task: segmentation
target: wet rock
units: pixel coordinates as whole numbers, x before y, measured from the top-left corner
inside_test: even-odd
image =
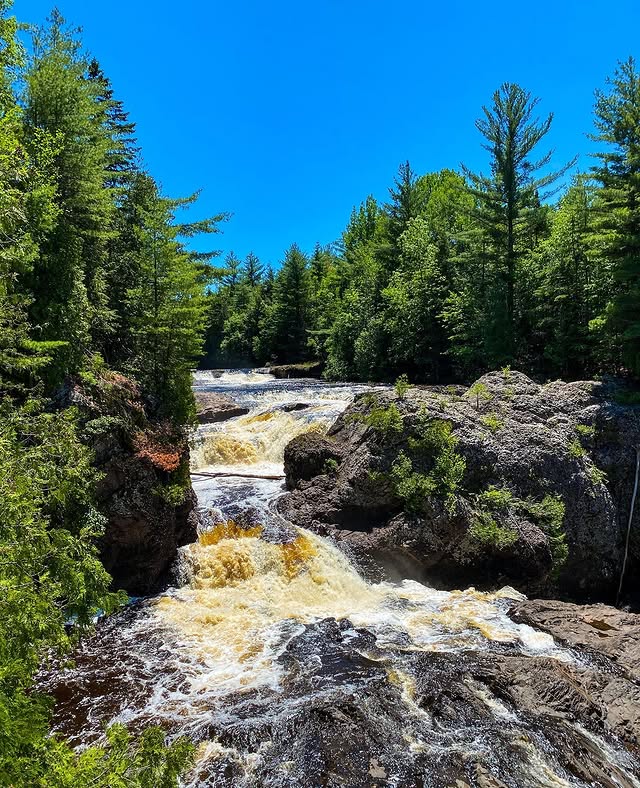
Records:
[[[633,678],[640,683],[640,615],[623,611],[606,605],[576,605],[553,600],[528,600],[513,606],[509,615],[516,621],[550,633],[554,638],[570,647],[593,653],[611,660]]]
[[[285,447],[285,454],[286,484],[288,489],[293,489],[305,480],[309,480],[321,474],[326,473],[328,469],[327,462],[334,463],[339,463],[342,457],[339,449],[334,442],[321,435],[311,432],[296,437]]]
[[[221,422],[239,416],[245,415],[249,412],[248,408],[240,406],[230,397],[226,395],[212,392],[195,392],[197,416],[199,423],[212,423]]]
[[[280,409],[285,412],[295,412],[305,410],[311,407],[310,403],[285,403]]]
[[[635,470],[635,446],[640,444],[640,409],[615,404],[611,384],[591,382],[537,384],[518,372],[486,374],[462,397],[457,389],[412,389],[401,399],[389,390],[359,397],[328,432],[335,451],[344,458],[336,475],[328,477],[314,460],[316,448],[300,443],[285,455],[285,470],[294,490],[278,503],[281,512],[293,522],[333,534],[336,540],[362,554],[377,554],[384,562],[409,561],[415,568],[414,576],[449,586],[470,582],[489,587],[507,582],[532,594],[563,594],[579,599],[612,599],[617,589]],[[466,460],[466,470],[453,507],[436,494],[424,499],[417,510],[409,511],[390,483],[389,470],[401,451],[411,455],[411,439],[417,436],[421,419],[449,421],[458,442],[455,450]],[[555,548],[548,521],[535,506],[551,495],[564,505],[563,531],[569,554],[566,562],[553,573]],[[376,430],[366,422],[373,408],[384,409],[394,405],[402,416],[402,432]],[[627,587],[633,589],[640,567],[640,507],[635,507]],[[492,487],[510,492],[515,504],[489,511],[476,496]],[[507,538],[479,540],[473,527],[484,511]],[[433,468],[433,459],[421,465],[414,455],[414,470],[427,473]]]

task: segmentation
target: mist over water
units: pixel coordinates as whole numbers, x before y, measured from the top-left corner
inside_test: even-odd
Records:
[[[294,436],[309,430],[326,430],[362,387],[276,380],[267,374],[250,372],[196,372],[195,389],[227,393],[251,412],[220,424],[200,427],[193,439],[192,471],[242,473],[245,477],[192,477],[205,523],[197,543],[181,549],[174,587],[103,622],[77,653],[75,666],[49,676],[46,687],[57,695],[56,726],[79,745],[99,738],[106,722],[123,721],[136,730],[149,723],[161,723],[173,736],[188,734],[199,743],[197,768],[187,781],[190,786],[456,785],[454,762],[483,762],[510,785],[566,786],[586,785],[564,771],[547,737],[498,697],[469,678],[469,689],[489,720],[478,725],[461,709],[453,724],[445,726],[417,703],[416,686],[431,665],[466,660],[471,653],[542,656],[572,664],[582,659],[555,644],[552,637],[509,619],[507,609],[521,595],[509,588],[490,594],[468,589],[445,593],[413,581],[372,583],[362,578],[346,556],[329,540],[287,523],[273,511],[273,503],[284,490],[280,479],[246,478],[249,474],[281,475],[284,447]],[[361,779],[340,776],[341,744],[324,741],[328,731],[338,726],[346,704],[358,710],[354,741],[362,730],[384,730],[376,758],[365,758]],[[616,785],[637,785],[623,753],[592,736],[596,756],[616,764]],[[308,726],[304,747],[294,738]],[[309,406],[288,411],[291,404]]]

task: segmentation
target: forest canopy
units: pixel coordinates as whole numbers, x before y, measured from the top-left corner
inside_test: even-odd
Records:
[[[596,92],[592,138],[594,165],[587,172],[575,172],[575,160],[552,167],[553,116],[538,117],[538,99],[517,84],[507,83],[498,88],[476,122],[490,163],[486,173],[449,169],[423,174],[416,173],[408,161],[401,164],[384,204],[370,196],[354,208],[340,239],[307,255],[295,244],[288,249],[277,272],[261,267],[253,253],[243,262],[230,252],[224,263],[226,271],[211,289],[205,366],[250,365],[321,359],[331,379],[384,380],[404,374],[417,381],[470,380],[482,372],[509,365],[539,378],[562,377],[571,379],[605,373],[640,373],[640,199],[640,79],[633,58],[620,63],[603,90]]]

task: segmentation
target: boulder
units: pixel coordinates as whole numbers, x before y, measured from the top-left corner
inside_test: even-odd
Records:
[[[286,446],[285,451],[286,485],[288,489],[294,489],[303,481],[311,479],[321,474],[329,472],[327,463],[339,463],[342,458],[341,453],[334,442],[317,433],[311,432],[297,436]]]
[[[230,397],[223,394],[212,392],[195,392],[197,419],[202,424],[220,422],[239,416],[245,415],[249,412],[248,408],[239,405]]]
[[[337,473],[329,477],[314,459],[316,449],[301,442],[285,454],[285,469],[293,491],[279,502],[280,511],[294,523],[332,534],[341,546],[367,559],[375,557],[379,566],[410,565],[415,569],[412,574],[449,587],[471,582],[487,587],[507,583],[534,595],[563,594],[572,598],[614,600],[619,579],[636,466],[636,446],[640,444],[640,408],[615,404],[612,383],[586,382],[537,384],[521,373],[507,371],[485,375],[461,397],[458,389],[412,388],[402,397],[389,390],[359,396],[327,433],[334,451],[343,458]],[[436,421],[448,422],[457,443],[454,450],[466,463],[462,481],[448,498],[437,491],[409,507],[401,486],[392,481],[391,469],[402,452],[411,457],[415,473],[438,475],[437,456],[419,457],[414,450],[423,424]],[[640,505],[634,513],[626,589],[633,590],[640,565]],[[399,431],[376,423],[372,416],[396,408],[401,421]],[[553,531],[553,506],[561,524],[559,533]],[[499,490],[496,502],[491,500],[491,489]],[[569,553],[563,561],[561,540]]]

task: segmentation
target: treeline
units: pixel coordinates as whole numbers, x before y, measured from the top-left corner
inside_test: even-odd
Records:
[[[232,254],[226,260],[227,273],[210,294],[212,326],[208,336],[206,362],[212,365],[290,362],[314,358],[324,360],[329,378],[369,380],[394,378],[402,373],[417,381],[469,380],[484,371],[510,365],[538,377],[576,378],[607,372],[640,374],[640,78],[632,59],[620,64],[604,91],[596,93],[594,132],[591,136],[595,165],[565,186],[571,162],[554,171],[545,144],[553,119],[536,117],[537,100],[516,84],[503,84],[476,123],[489,156],[488,174],[448,170],[418,176],[408,162],[401,165],[385,205],[370,197],[354,210],[339,242],[306,255],[294,244],[287,252],[278,272],[264,271],[253,254],[243,264]]]
[[[176,213],[196,199],[168,200],[141,163],[133,126],[97,62],[86,58],[77,35],[56,12],[45,28],[32,30],[28,55],[18,38],[19,24],[10,14],[10,0],[0,0],[0,784],[15,786],[173,786],[194,750],[185,740],[165,747],[163,731],[151,728],[135,743],[121,726],[111,729],[107,743],[76,753],[49,731],[50,701],[32,689],[35,672],[46,653],[61,654],[89,627],[98,610],[109,612],[122,602],[110,589],[110,578],[98,560],[96,545],[106,523],[93,503],[97,476],[77,412],[59,407],[61,384],[67,380],[108,392],[111,381],[130,375],[143,395],[150,419],[177,431],[195,417],[190,370],[200,354],[207,317],[207,289],[211,281],[210,255],[189,253],[183,239],[215,231],[222,216],[193,223],[179,223]]]

